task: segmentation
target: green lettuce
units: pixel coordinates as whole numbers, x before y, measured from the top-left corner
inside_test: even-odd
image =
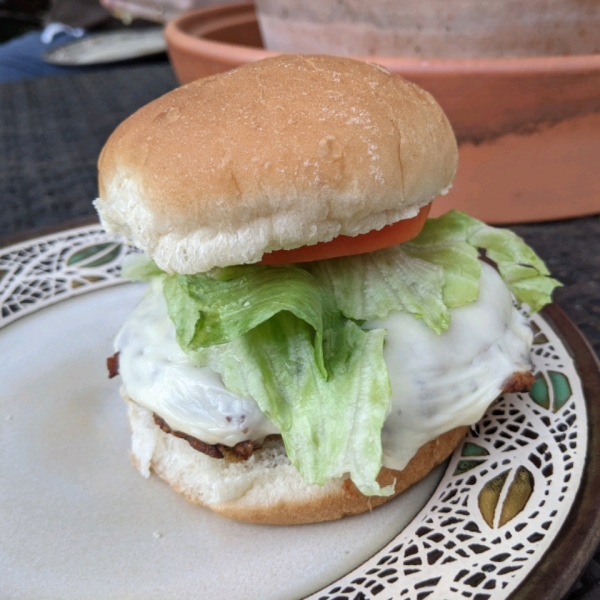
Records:
[[[474,246],[484,249],[487,257],[495,262],[504,281],[519,302],[527,304],[532,312],[536,312],[551,302],[551,296],[554,289],[563,285],[555,279],[549,277],[549,272],[545,264],[529,246],[518,236],[509,230],[490,227],[461,213],[455,212],[451,217],[456,220],[461,219],[468,224],[468,242]]]
[[[214,270],[207,274],[167,276],[164,282],[164,292],[170,317],[174,321],[178,343],[200,365],[207,365],[220,374],[227,389],[241,396],[254,399],[260,408],[281,431],[289,458],[307,482],[321,484],[332,478],[349,474],[359,489],[367,495],[391,493],[391,489],[381,489],[375,480],[382,462],[381,430],[390,405],[391,390],[383,354],[384,330],[365,331],[352,321],[345,319],[336,307],[333,296],[307,271],[294,266],[273,267],[249,265]]]
[[[449,306],[444,302],[443,288],[447,277],[443,267],[432,262],[411,256],[401,245],[366,254],[320,261],[306,265],[307,269],[333,294],[337,305],[346,317],[360,321],[385,318],[392,311],[408,312],[425,321],[428,326],[438,333],[446,329],[450,322]]]
[[[226,343],[242,336],[279,312],[288,311],[312,327],[315,336],[314,351],[316,362],[323,377],[327,377],[323,354],[323,341],[324,329],[335,326],[330,321],[338,316],[332,298],[322,290],[314,278],[307,271],[294,267],[270,267],[258,265],[249,265],[215,269],[209,273],[196,275],[173,275],[167,278],[164,285],[164,292],[167,299],[169,314],[176,327],[177,341],[183,349],[190,350]]]
[[[313,334],[309,325],[288,312],[281,312],[241,337],[223,346],[211,347],[205,363],[221,375],[226,388],[241,396],[254,398],[262,411],[280,428],[289,459],[307,483],[323,484],[332,478],[349,474],[356,486],[366,495],[389,495],[394,488],[381,488],[376,481],[382,462],[381,430],[389,410],[391,389],[383,355],[384,329],[365,331],[351,321],[346,321],[341,328],[326,331],[325,342],[329,378],[322,377],[312,352]]]
[[[158,268],[154,261],[150,259],[146,254],[134,253],[126,256],[122,264],[121,273],[124,278],[130,279],[133,281],[145,282],[155,277],[160,277],[166,274]]]
[[[536,312],[551,301],[551,292],[560,284],[548,276],[548,271],[543,262],[517,235],[507,229],[495,229],[459,211],[451,211],[438,218],[427,220],[420,234],[409,242],[367,254],[320,261],[305,266],[333,294],[337,305],[346,317],[357,320],[383,319],[392,311],[408,312],[425,322],[437,334],[448,328],[450,321],[449,309],[466,305],[476,300],[479,294],[479,282],[481,267],[479,257],[483,254],[496,263],[505,282],[518,301],[527,303],[532,312]]]
[[[420,234],[409,242],[372,253],[290,266],[242,265],[195,275],[165,275],[150,261],[137,263],[125,272],[130,278],[145,279],[158,275],[164,278],[164,293],[180,346],[200,365],[207,365],[220,374],[226,388],[238,395],[253,399],[280,430],[290,459],[307,483],[322,484],[334,477],[348,474],[360,490],[367,495],[392,493],[390,488],[381,489],[376,480],[382,461],[381,430],[390,407],[391,388],[383,356],[385,331],[362,329],[363,321],[384,318],[392,311],[405,311],[424,321],[434,331],[441,334],[451,323],[450,309],[469,304],[478,298],[482,253],[493,262],[518,301],[527,303],[533,312],[550,302],[551,292],[559,283],[549,277],[543,261],[517,236],[508,230],[494,229],[462,213],[453,210],[440,218],[428,220]]]

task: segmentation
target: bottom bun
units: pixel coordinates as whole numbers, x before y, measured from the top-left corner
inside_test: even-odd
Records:
[[[391,496],[363,496],[349,478],[337,478],[329,481],[323,486],[306,484],[288,459],[280,437],[272,436],[245,462],[228,462],[223,459],[215,459],[195,450],[184,440],[161,430],[154,421],[152,413],[134,402],[123,393],[127,404],[132,437],[131,461],[143,476],[149,477],[151,469],[191,502],[205,506],[223,516],[245,522],[280,525],[305,524],[332,520],[369,511],[386,502],[420,480],[449,456],[465,435],[469,427],[458,427],[423,445],[401,472],[383,467],[377,479],[381,486],[394,485],[395,493]]]

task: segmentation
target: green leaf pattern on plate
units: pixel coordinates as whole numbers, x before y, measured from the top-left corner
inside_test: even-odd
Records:
[[[125,256],[137,251],[127,245],[123,239],[105,233],[100,225],[82,227],[21,243],[4,249],[0,253],[0,328],[30,313],[68,297],[103,287],[124,283],[120,276],[121,263]]]
[[[68,266],[76,265],[80,267],[92,268],[102,266],[114,261],[121,253],[122,244],[113,242],[88,246],[80,249],[70,255],[66,262]]]
[[[550,370],[545,373],[539,371],[530,392],[531,397],[539,406],[557,413],[566,403],[572,395],[571,385],[568,378],[562,373],[557,371]]]

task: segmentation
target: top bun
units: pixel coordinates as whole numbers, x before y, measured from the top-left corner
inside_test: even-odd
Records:
[[[310,245],[342,235],[354,236],[415,215],[421,207],[449,189],[457,167],[457,148],[451,126],[437,103],[427,92],[376,65],[339,57],[298,55],[280,55],[182,86],[145,106],[121,124],[107,141],[99,160],[100,197],[95,203],[106,230],[122,234],[148,253],[163,270],[185,274],[204,272],[214,267],[256,262],[267,252]]]

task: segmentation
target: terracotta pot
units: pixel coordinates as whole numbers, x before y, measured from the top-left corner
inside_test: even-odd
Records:
[[[266,48],[283,52],[317,53],[345,55],[441,57],[450,58],[495,58],[499,57],[591,54],[600,52],[600,3],[594,1],[570,0],[371,0],[320,0],[314,3],[303,0],[256,0],[258,19]]]
[[[508,223],[567,218],[600,212],[600,55],[488,59],[428,59],[392,57],[354,57],[376,62],[418,84],[432,93],[445,110],[453,126],[459,142],[460,167],[451,192],[434,203],[434,212],[438,214],[452,207],[460,208],[490,223]],[[278,53],[263,49],[253,4],[237,4],[195,11],[180,17],[167,26],[166,37],[170,56],[178,78],[184,83]]]

